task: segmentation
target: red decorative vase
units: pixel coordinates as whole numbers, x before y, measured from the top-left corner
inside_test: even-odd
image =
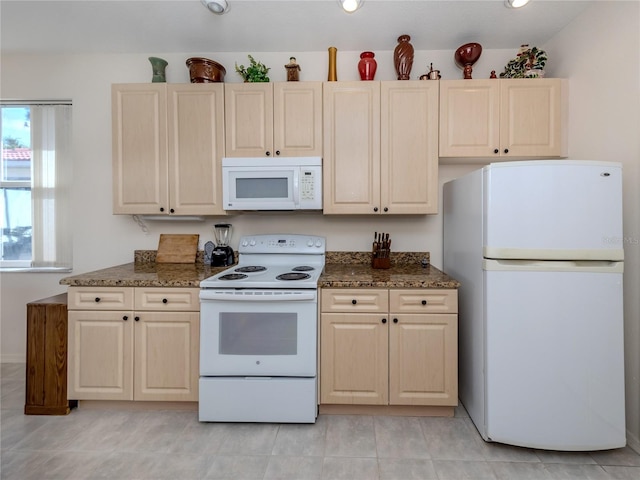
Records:
[[[360,76],[361,80],[374,80],[375,75],[377,67],[377,62],[374,57],[374,53],[369,51],[365,51],[360,54],[360,60],[358,64],[358,69]]]

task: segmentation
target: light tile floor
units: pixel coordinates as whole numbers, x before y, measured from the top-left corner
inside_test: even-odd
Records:
[[[228,424],[198,423],[196,412],[162,411],[112,411],[79,409],[66,416],[27,416],[23,415],[25,364],[1,364],[1,439],[0,478],[10,480],[71,479],[165,479],[178,480],[201,479],[266,480],[279,479],[312,480],[316,479],[383,480],[464,480],[640,479],[640,456],[629,448],[598,452],[553,452],[484,443],[464,409],[458,407],[455,418],[436,418],[352,416],[320,416],[315,425],[265,424]]]

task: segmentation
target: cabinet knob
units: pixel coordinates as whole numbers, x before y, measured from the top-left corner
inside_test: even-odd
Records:
[[[163,304],[167,304],[168,302],[169,301],[165,298],[163,298],[162,301]]]
[[[140,320],[140,318],[141,317],[137,316],[135,317],[134,318],[134,319],[136,322]]]
[[[270,151],[266,151],[266,156],[270,156],[271,154],[271,152]]]
[[[170,210],[170,213],[175,213],[175,211],[172,207]]]
[[[358,304],[357,303],[357,300],[355,299],[353,299],[351,303],[354,305]]]
[[[279,156],[281,152],[278,150],[274,153],[278,156]]]
[[[505,148],[504,151],[505,154],[508,154],[509,153],[509,149]]]
[[[398,323],[398,319],[396,318],[394,318],[393,321],[394,324],[397,324]]]
[[[128,316],[124,315],[126,316],[123,316],[123,320],[126,321],[128,320]]]
[[[101,301],[101,298],[100,297],[96,297],[95,300],[96,304],[97,303]]]
[[[494,154],[498,154],[499,153],[499,149],[494,149]]]
[[[378,212],[378,207],[374,207],[373,211],[374,209],[374,212]]]
[[[382,321],[383,324],[386,324],[387,320],[386,318],[383,318]]]
[[[427,305],[427,300],[422,300],[421,303],[423,305]]]
[[[160,207],[160,212],[164,212],[164,208],[162,207]]]
[[[384,212],[388,212],[388,207],[384,207],[383,211],[384,209]]]

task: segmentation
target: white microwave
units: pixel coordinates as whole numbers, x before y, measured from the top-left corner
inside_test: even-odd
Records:
[[[298,157],[262,158],[222,158],[222,179],[223,209],[230,210],[322,210],[322,159],[318,157]]]

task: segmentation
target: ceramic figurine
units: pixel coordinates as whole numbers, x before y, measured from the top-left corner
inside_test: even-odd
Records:
[[[285,67],[287,71],[287,81],[299,81],[299,72],[301,68],[296,62],[296,57],[290,57],[290,62]]]

